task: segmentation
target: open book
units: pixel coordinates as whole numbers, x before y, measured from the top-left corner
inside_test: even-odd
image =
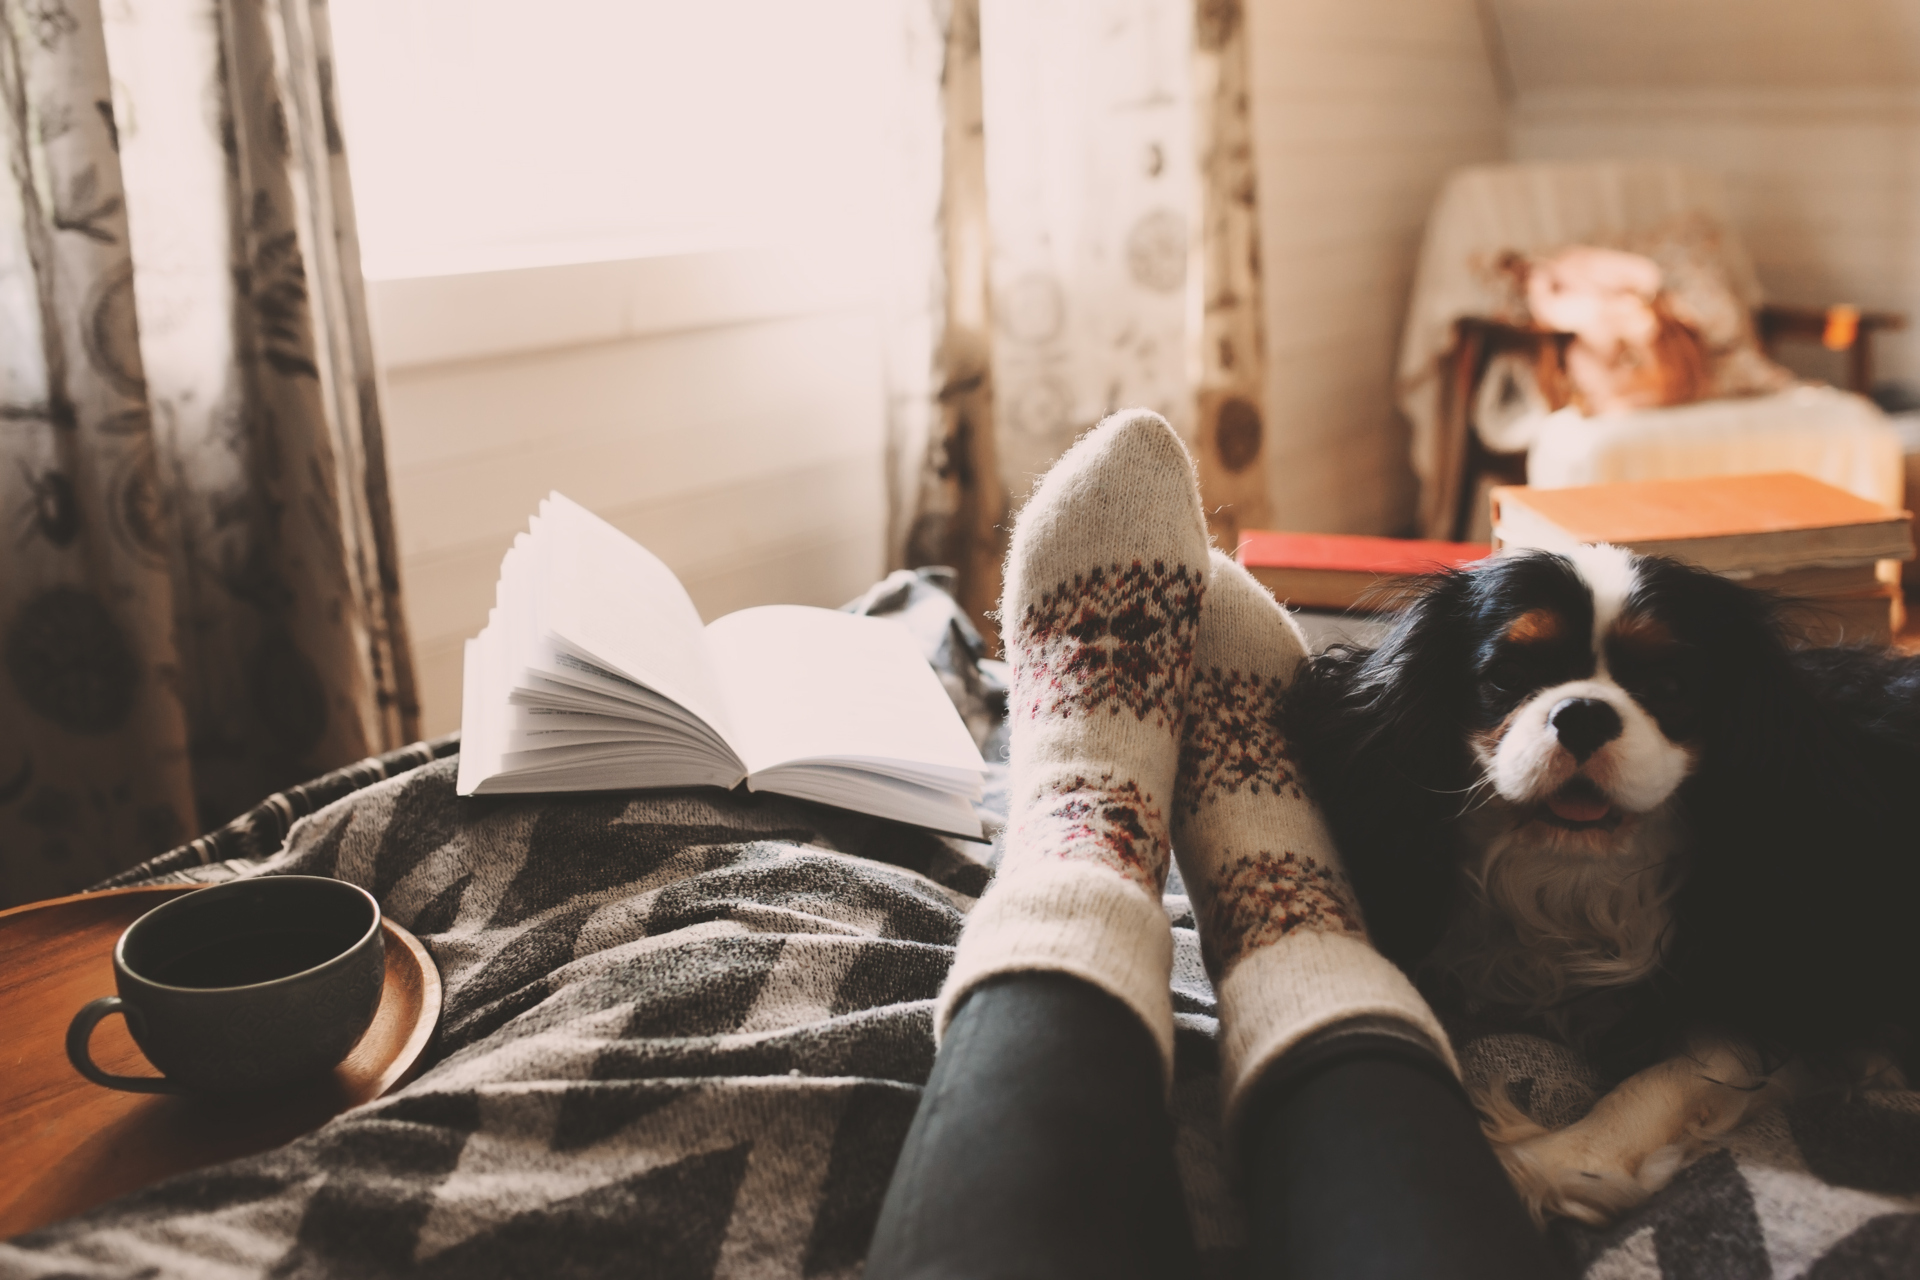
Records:
[[[737,611],[704,626],[684,587],[661,561],[611,525],[555,492],[505,556],[489,623],[466,647],[458,792],[462,795],[715,785],[778,792],[976,839],[983,833],[971,802],[982,795],[984,764],[961,718],[907,631],[894,622],[802,606],[774,605]]]

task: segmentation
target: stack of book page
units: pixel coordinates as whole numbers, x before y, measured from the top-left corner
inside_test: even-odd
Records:
[[[777,792],[978,840],[983,832],[973,804],[983,793],[985,765],[962,719],[908,632],[895,622],[805,606],[773,605],[741,610],[706,625],[672,570],[621,531],[555,492],[504,558],[493,611],[465,652],[461,753],[457,789],[460,795],[707,786]]]
[[[1808,644],[1887,643],[1901,628],[1903,616],[1897,564],[1915,556],[1910,513],[1890,509],[1801,474],[1776,473],[1608,484],[1558,489],[1505,486],[1492,490],[1492,519],[1497,546],[1561,550],[1580,544],[1610,543],[1639,553],[1676,558],[1802,604],[1791,613]]]

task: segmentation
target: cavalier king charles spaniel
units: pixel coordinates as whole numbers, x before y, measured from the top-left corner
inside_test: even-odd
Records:
[[[1602,1222],[1657,1190],[1703,1142],[1764,1108],[1815,1089],[1895,1079],[1920,1026],[1920,658],[1862,649],[1793,650],[1781,603],[1702,570],[1601,545],[1563,555],[1533,552],[1499,557],[1419,586],[1389,635],[1372,651],[1338,646],[1307,665],[1288,696],[1289,739],[1340,848],[1375,942],[1444,1009],[1546,1031],[1587,1052],[1618,1084],[1579,1122],[1554,1132],[1531,1123],[1496,1086],[1479,1098],[1490,1136],[1531,1211]]]

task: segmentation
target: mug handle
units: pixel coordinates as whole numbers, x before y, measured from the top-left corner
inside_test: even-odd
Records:
[[[116,996],[95,999],[78,1011],[70,1025],[66,1040],[67,1054],[73,1066],[90,1081],[112,1089],[146,1093],[177,1094],[184,1091],[163,1077],[135,1077],[110,1074],[98,1067],[90,1058],[89,1041],[95,1026],[106,1017],[118,1011],[131,1023],[139,1018],[139,1011]]]

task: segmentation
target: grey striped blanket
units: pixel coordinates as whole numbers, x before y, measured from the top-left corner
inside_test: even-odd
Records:
[[[781,798],[700,792],[568,798],[456,799],[446,752],[423,746],[410,757],[360,766],[355,786],[322,782],[242,822],[257,847],[217,838],[150,863],[145,876],[193,881],[290,872],[339,876],[365,886],[431,949],[445,980],[446,1008],[424,1072],[404,1088],[274,1152],[180,1177],[0,1247],[0,1277],[100,1277],[774,1277],[855,1275],[933,1052],[930,1011],[966,911],[991,875],[991,850]],[[1590,1280],[1893,1277],[1920,1273],[1920,1094],[1893,1092],[1801,1104],[1739,1130],[1647,1206],[1606,1232],[1560,1227],[1557,1242]],[[1178,883],[1166,903],[1176,934],[1178,1153],[1189,1212],[1210,1273],[1233,1274],[1246,1232],[1215,1124],[1214,1002]],[[997,675],[964,622],[924,579],[895,576],[858,604],[912,625],[991,753],[997,742]],[[1580,1115],[1602,1083],[1562,1048],[1509,1034],[1462,1045],[1470,1073],[1505,1077],[1511,1097],[1550,1123]]]

